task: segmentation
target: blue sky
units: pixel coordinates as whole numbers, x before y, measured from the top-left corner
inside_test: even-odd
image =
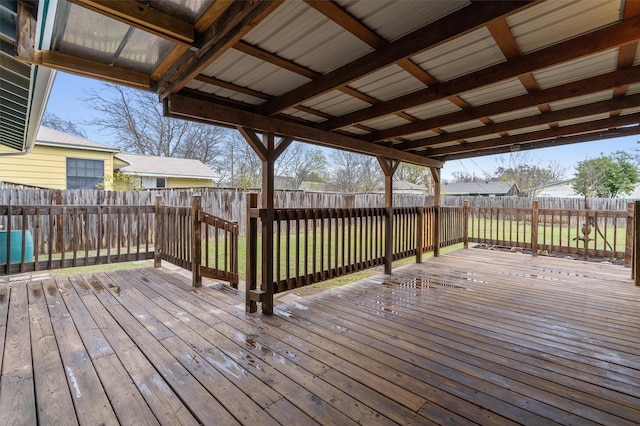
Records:
[[[640,137],[632,136],[593,142],[582,143],[530,151],[530,157],[533,163],[539,163],[543,165],[552,160],[561,164],[567,168],[567,179],[573,175],[575,164],[579,161],[597,156],[601,153],[607,154],[620,150],[633,153]],[[78,123],[93,116],[94,112],[86,107],[81,100],[84,91],[94,88],[99,88],[101,84],[97,81],[61,72],[58,72],[49,100],[46,111],[54,114],[63,119]],[[474,158],[447,162],[442,171],[442,179],[451,179],[453,172],[466,172],[483,177],[487,173],[491,174],[498,165],[498,156],[485,156]],[[109,136],[92,128],[84,126],[90,140],[110,145],[115,145],[115,141],[110,140]]]

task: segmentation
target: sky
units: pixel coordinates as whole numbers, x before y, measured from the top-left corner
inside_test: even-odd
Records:
[[[606,155],[619,150],[631,153],[638,147],[639,136],[632,136],[599,141],[574,144],[528,151],[532,165],[544,166],[553,160],[567,169],[566,178],[571,178],[575,172],[575,165],[584,159],[597,157],[602,153]],[[58,71],[45,112],[54,114],[62,119],[81,124],[82,121],[90,119],[96,113],[84,104],[81,100],[85,91],[100,88],[100,81],[76,76]],[[499,166],[499,156],[492,155],[461,160],[455,160],[445,163],[442,173],[442,179],[451,180],[455,172],[474,174],[480,177],[492,174],[495,168]],[[116,142],[108,135],[88,126],[81,126],[87,133],[89,139],[103,144],[115,146]]]

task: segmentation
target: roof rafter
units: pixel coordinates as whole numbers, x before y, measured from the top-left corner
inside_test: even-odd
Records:
[[[261,132],[267,132],[285,136],[319,145],[370,155],[392,158],[414,164],[430,167],[442,167],[442,162],[414,154],[400,151],[390,148],[361,141],[355,138],[340,134],[323,131],[298,123],[275,117],[267,117],[248,111],[238,109],[177,94],[170,94],[167,99],[165,114],[183,118],[191,118],[234,127],[245,126],[250,123],[251,128]]]
[[[491,139],[470,143],[465,143],[441,148],[431,149],[424,152],[427,156],[440,157],[449,154],[457,154],[471,151],[510,145],[538,140],[551,139],[561,136],[574,135],[576,134],[608,130],[622,126],[627,126],[637,124],[640,120],[640,113],[636,113],[627,115],[591,121],[590,122],[553,128],[524,134]]]
[[[484,1],[474,3],[437,21],[419,29],[405,36],[328,73],[317,79],[301,86],[263,105],[259,109],[260,114],[273,115],[289,107],[332,90],[396,62],[443,43],[482,26],[493,19],[513,12],[524,7],[528,7],[528,3],[518,2]]]
[[[552,147],[570,144],[604,140],[640,134],[640,125],[635,126],[620,128],[568,136],[562,136],[554,138],[533,141],[517,144],[519,152],[520,151]],[[470,153],[468,152],[458,154],[446,155],[441,157],[443,161],[448,161],[481,156],[501,154],[512,152],[509,146],[501,146],[499,147],[485,149]]]
[[[182,55],[169,69],[158,85],[157,92],[161,99],[185,87],[188,82],[231,47],[282,3],[282,0],[266,1],[249,0],[241,2],[235,2],[200,36],[196,42],[201,48],[195,52],[189,51]]]
[[[195,39],[195,30],[194,25],[138,1],[130,0],[119,1],[105,0],[68,0],[69,2],[117,20],[132,26],[179,44],[191,46]]]
[[[331,130],[399,111],[499,82],[564,62],[620,46],[640,39],[640,19],[636,17],[534,52],[446,82],[402,96],[329,120],[320,126],[325,130]]]
[[[570,83],[538,91],[473,108],[468,110],[456,112],[385,130],[363,137],[362,140],[373,141],[382,140],[399,135],[407,135],[450,125],[457,123],[540,105],[555,101],[566,99],[612,89],[617,87],[640,82],[640,67],[636,66],[612,72]],[[415,140],[403,145],[401,149],[413,149],[421,147],[423,140]]]
[[[422,146],[426,147],[448,142],[467,139],[481,136],[487,134],[506,132],[513,130],[547,124],[559,121],[569,120],[587,116],[633,108],[640,104],[640,95],[632,95],[569,108],[557,111],[553,111],[528,117],[497,123],[492,123],[485,126],[445,134],[425,139]]]

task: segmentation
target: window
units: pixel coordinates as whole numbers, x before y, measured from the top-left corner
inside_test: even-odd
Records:
[[[165,188],[166,186],[166,178],[157,178],[156,181],[156,188]]]
[[[96,188],[96,185],[102,181],[104,174],[104,160],[94,160],[71,158],[67,158],[67,189],[92,189]]]

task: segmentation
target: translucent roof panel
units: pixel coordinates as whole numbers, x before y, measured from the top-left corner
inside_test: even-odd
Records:
[[[120,54],[114,63],[114,65],[147,73],[151,73],[155,67],[155,65],[165,57],[173,47],[173,43],[149,33],[134,29]]]
[[[55,47],[61,52],[93,60],[105,64],[109,63],[126,35],[130,27],[125,24],[75,5],[69,5],[69,13],[64,32]]]
[[[161,1],[156,1],[152,2],[152,7],[180,19],[191,23],[195,23],[197,19],[201,16],[203,12],[209,8],[213,4],[215,0],[163,0]]]

